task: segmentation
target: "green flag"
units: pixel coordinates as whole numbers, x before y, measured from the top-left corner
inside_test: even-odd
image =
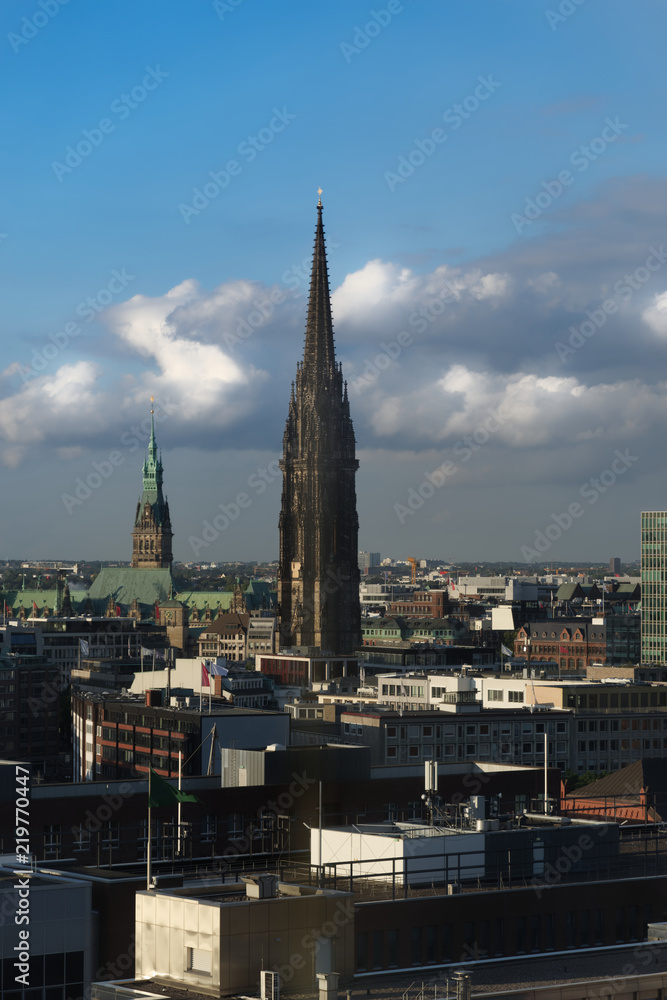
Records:
[[[196,796],[180,791],[166,781],[151,768],[149,770],[149,791],[148,804],[149,808],[154,808],[171,805],[180,802],[185,802],[196,803],[199,801]]]

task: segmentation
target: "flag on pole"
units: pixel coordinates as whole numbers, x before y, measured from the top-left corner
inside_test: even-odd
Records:
[[[227,676],[229,673],[228,669],[224,666],[216,663],[210,664],[209,676]]]
[[[183,792],[171,785],[154,771],[151,767],[149,770],[149,787],[148,808],[158,808],[164,806],[172,805],[179,802],[186,802],[197,803],[199,801],[195,795]]]
[[[503,644],[501,642],[501,650],[503,654],[507,656],[511,656],[513,655],[511,650]]]
[[[147,648],[142,645],[141,648],[141,655],[148,657],[156,657],[163,660],[165,659],[165,650]]]
[[[201,687],[210,687],[209,673],[203,660],[201,665],[202,671]]]
[[[85,657],[89,656],[89,645],[88,641],[81,639],[80,642],[80,651]]]
[[[116,605],[116,617],[121,617],[121,607],[120,605]]]

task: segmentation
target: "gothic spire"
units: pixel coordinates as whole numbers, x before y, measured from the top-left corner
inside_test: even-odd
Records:
[[[302,370],[305,377],[305,382],[313,387],[317,384],[328,384],[333,381],[336,370],[332,319],[325,243],[322,216],[323,208],[320,197],[317,207],[318,216],[316,228],[307,319],[304,355]]]

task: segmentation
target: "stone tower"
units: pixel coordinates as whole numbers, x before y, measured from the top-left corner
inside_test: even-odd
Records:
[[[355,476],[358,466],[347,392],[340,365],[336,364],[321,199],[317,207],[317,221],[303,361],[296,367],[283,443],[283,485],[280,521],[280,559],[278,593],[282,647],[313,647],[341,655],[352,654],[360,643],[360,620],[358,550],[358,520],[356,506]]]
[[[142,495],[137,505],[133,534],[133,544],[132,567],[150,569],[171,568],[172,560],[172,534],[168,503],[164,497],[162,489],[163,479],[163,468],[161,459],[158,455],[155,439],[153,401],[151,398],[151,430],[147,456],[143,466],[143,488]]]

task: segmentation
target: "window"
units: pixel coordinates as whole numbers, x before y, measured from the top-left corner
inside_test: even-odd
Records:
[[[524,703],[524,691],[511,691],[511,689],[508,693],[508,701],[516,703]]]
[[[210,843],[215,841],[217,830],[217,816],[212,814],[208,814],[203,817],[201,827],[201,843]]]
[[[398,967],[398,929],[388,929],[387,935],[388,967]]]
[[[90,845],[90,831],[87,826],[83,824],[79,824],[79,826],[73,829],[73,851],[84,851],[89,849]]]
[[[202,949],[186,948],[187,956],[186,971],[201,973],[211,975],[211,952]]]
[[[61,844],[61,828],[59,824],[46,824],[44,828],[44,849],[45,855],[59,855]]]
[[[487,697],[488,701],[500,701],[500,702],[504,700],[504,691],[502,690],[492,689],[488,691]]]
[[[501,917],[496,917],[494,923],[494,951],[496,956],[500,956],[504,955],[504,919]]]
[[[119,846],[119,826],[118,822],[109,821],[102,826],[102,849],[117,849]]]
[[[428,925],[426,928],[426,963],[435,963],[437,960],[436,948],[437,936],[437,929],[436,925]]]
[[[422,965],[421,952],[422,928],[413,926],[411,929],[411,965]]]
[[[228,836],[232,838],[242,837],[244,831],[243,814],[237,813],[232,813],[229,815],[228,826]]]
[[[382,930],[374,930],[372,933],[372,951],[373,969],[379,969],[383,968],[383,951]]]
[[[526,949],[526,917],[520,914],[516,919],[516,953],[525,953]]]

